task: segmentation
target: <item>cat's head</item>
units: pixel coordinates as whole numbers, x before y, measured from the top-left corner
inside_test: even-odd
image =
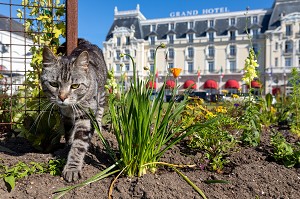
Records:
[[[41,81],[44,93],[47,95],[51,102],[55,103],[61,107],[65,107],[73,105],[79,103],[85,96],[90,85],[91,81],[88,74],[89,72],[89,56],[88,52],[84,51],[77,57],[63,56],[55,56],[52,52],[48,47],[44,47],[43,52],[43,67],[41,77]]]

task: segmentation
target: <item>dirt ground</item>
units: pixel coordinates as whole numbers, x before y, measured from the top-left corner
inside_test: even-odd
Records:
[[[281,199],[300,199],[300,168],[287,168],[275,162],[270,156],[271,150],[268,139],[269,135],[264,132],[261,145],[255,148],[245,147],[241,147],[229,157],[230,162],[226,167],[223,174],[219,174],[203,170],[199,168],[187,169],[182,169],[183,173],[201,189],[209,199],[268,199],[272,198]],[[139,178],[133,178],[121,177],[117,180],[112,193],[113,198],[127,199],[131,198],[142,199],[180,199],[201,198],[193,188],[189,185],[175,172],[167,168],[160,167],[156,174],[147,174]],[[5,199],[27,199],[34,198],[38,199],[51,198],[55,196],[53,192],[58,189],[72,184],[65,182],[61,177],[48,174],[38,174],[29,176],[17,182],[15,189],[9,193],[6,188],[4,182],[0,180],[0,198]],[[17,153],[12,153],[0,151],[0,158],[3,159],[6,165],[11,165],[15,164],[19,161],[28,162],[32,161],[39,162],[48,162],[48,160],[59,155],[65,154],[64,150],[59,151],[54,154],[43,154],[35,152],[30,146],[28,142],[20,138],[8,139],[10,140],[0,142],[1,145],[12,150]],[[93,145],[85,159],[85,164],[83,170],[83,177],[80,182],[92,176],[112,164],[96,137],[93,141]],[[93,183],[85,187],[76,189],[68,193],[64,198],[85,199],[96,199],[108,198],[108,192],[110,184],[114,178],[113,176],[103,180]],[[197,163],[199,158],[197,153],[194,153],[179,145],[169,150],[161,160],[167,162],[177,164],[189,164]],[[205,184],[204,180],[228,180],[229,184]],[[105,136],[114,142],[113,134],[105,133]]]

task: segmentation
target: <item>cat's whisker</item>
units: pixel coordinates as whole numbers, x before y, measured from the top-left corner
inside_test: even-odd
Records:
[[[48,105],[47,103],[44,108],[40,111],[36,118],[34,122],[31,126],[29,130],[30,131],[31,131],[33,127],[38,127],[41,120],[43,116],[47,111],[48,108],[52,105],[54,104],[50,102],[50,104],[48,101]],[[37,129],[36,130],[37,132]]]
[[[53,110],[53,108],[54,108],[56,104],[53,103],[49,113],[48,120],[48,124],[50,127],[50,120],[51,114]]]

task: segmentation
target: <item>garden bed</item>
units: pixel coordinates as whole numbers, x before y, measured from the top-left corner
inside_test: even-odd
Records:
[[[275,162],[271,157],[270,136],[268,132],[262,132],[262,143],[257,147],[245,147],[239,146],[237,151],[231,154],[229,158],[230,162],[225,168],[222,174],[203,170],[199,167],[188,169],[180,170],[201,189],[209,199],[218,198],[227,199],[271,198],[299,198],[300,186],[300,168],[288,168]],[[135,177],[134,178],[120,177],[115,184],[112,194],[113,198],[201,198],[193,188],[189,185],[175,172],[168,168],[160,167],[156,174],[149,173],[139,178]],[[34,174],[18,181],[14,190],[9,193],[3,181],[0,181],[0,194],[1,198],[16,198],[20,199],[25,198],[51,198],[54,196],[53,192],[58,189],[73,183],[66,183],[61,177],[48,174]],[[61,150],[53,154],[43,154],[35,152],[28,142],[20,138],[12,138],[6,141],[1,141],[1,145],[15,152],[16,153],[0,152],[0,157],[5,165],[13,165],[21,161],[28,163],[32,161],[47,163],[49,159],[59,156],[65,156],[65,151]],[[85,164],[83,170],[83,177],[82,181],[113,164],[104,150],[96,136],[94,136],[93,145],[85,159]],[[85,187],[76,189],[68,193],[64,198],[108,198],[108,192],[110,184],[115,177],[112,176],[91,184]],[[168,151],[161,160],[167,162],[177,164],[199,164],[200,153],[190,152],[182,141],[181,145],[176,145],[173,149]],[[220,183],[206,184],[205,180],[224,180],[230,182],[226,184]],[[109,133],[103,133],[113,145],[115,142],[113,135]]]

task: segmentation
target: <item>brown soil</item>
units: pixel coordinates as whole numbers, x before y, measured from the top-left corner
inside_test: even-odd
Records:
[[[197,168],[180,170],[202,190],[209,199],[253,199],[257,198],[296,199],[300,198],[300,168],[287,168],[275,162],[271,157],[271,148],[269,144],[269,133],[264,133],[261,144],[258,148],[241,147],[229,157],[230,162],[226,167],[223,174],[219,174]],[[141,198],[145,199],[168,198],[172,199],[176,198],[180,199],[201,198],[193,188],[189,185],[175,172],[167,168],[160,167],[156,174],[147,174],[139,178],[130,178],[123,176],[118,179],[114,187],[112,194],[113,198]],[[34,198],[41,199],[54,197],[53,191],[73,183],[67,183],[60,177],[47,174],[34,174],[18,181],[15,189],[9,193],[3,181],[0,181],[0,198],[7,199],[12,198],[17,199]],[[10,140],[0,142],[1,145],[12,150],[17,153],[0,152],[0,158],[4,161],[6,165],[11,165],[15,164],[19,161],[28,162],[32,161],[39,162],[46,162],[55,156],[65,154],[63,149],[54,154],[43,154],[35,152],[30,146],[27,141],[20,138],[8,139]],[[80,182],[92,176],[112,164],[102,146],[97,144],[101,142],[98,141],[96,137],[93,142],[94,143],[85,159],[85,165],[83,169],[84,175]],[[64,198],[86,199],[103,198],[108,198],[108,192],[110,184],[114,178],[113,176],[103,180],[93,183],[85,187],[76,189],[67,194]],[[185,164],[196,163],[199,158],[199,154],[190,152],[183,146],[178,145],[171,150],[169,150],[161,160],[167,162],[177,164]],[[207,184],[203,181],[213,179],[230,181],[226,184]],[[115,142],[111,133],[105,133],[105,135],[111,142]]]

